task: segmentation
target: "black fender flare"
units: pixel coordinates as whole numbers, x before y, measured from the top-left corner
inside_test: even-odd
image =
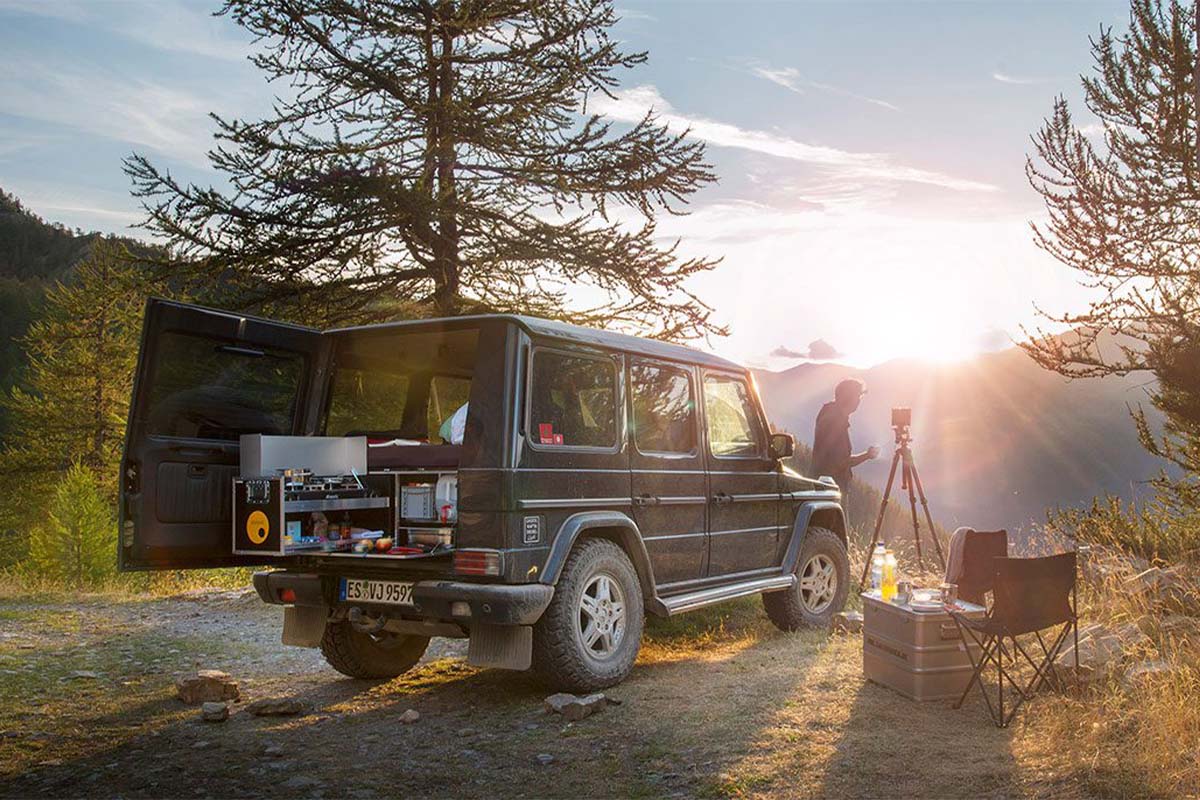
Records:
[[[813,524],[826,523],[822,526],[831,529],[841,538],[843,545],[848,547],[845,513],[840,503],[831,500],[806,502],[798,509],[790,540],[784,556],[782,568],[784,574],[791,574],[797,569],[800,553],[809,528]]]
[[[615,540],[631,559],[642,586],[645,605],[653,611],[658,603],[650,560],[639,529],[634,521],[626,514],[616,511],[587,511],[574,514],[567,518],[559,528],[554,538],[539,579],[541,583],[554,585],[558,582],[567,559],[576,541],[588,531],[602,529],[614,535],[604,537]]]

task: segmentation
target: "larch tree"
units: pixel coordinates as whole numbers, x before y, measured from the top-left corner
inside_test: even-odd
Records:
[[[1082,313],[1046,314],[1052,322],[1072,328],[1071,335],[1059,336],[1040,331],[1024,347],[1039,364],[1069,377],[1089,377],[1147,371],[1157,379],[1150,388],[1150,403],[1165,414],[1165,430],[1155,433],[1139,409],[1134,412],[1144,445],[1184,470],[1183,480],[1160,479],[1160,485],[1182,508],[1200,508],[1200,338],[1200,128],[1197,123],[1195,6],[1172,1],[1132,0],[1129,30],[1118,35],[1104,28],[1092,42],[1094,72],[1081,78],[1086,108],[1099,123],[1078,124],[1065,98],[1056,99],[1052,113],[1034,137],[1035,154],[1027,160],[1027,177],[1044,200],[1049,220],[1033,227],[1037,245],[1076,272],[1095,298]]]
[[[71,282],[58,284],[48,291],[41,316],[30,327],[23,340],[27,363],[22,380],[5,398],[10,430],[2,460],[7,490],[21,488],[6,506],[28,512],[46,492],[28,489],[29,485],[44,486],[75,464],[92,471],[105,497],[115,502],[118,468],[139,342],[143,309],[150,286],[144,269],[133,263],[125,246],[116,240],[97,238],[87,256],[75,267]]]
[[[208,157],[229,184],[227,190],[182,183],[141,155],[130,156],[125,167],[147,212],[147,227],[162,236],[208,285],[219,275],[229,303],[243,309],[286,308],[288,316],[316,324],[408,314],[449,315],[487,311],[530,313],[599,325],[618,324],[678,339],[715,332],[710,309],[689,292],[686,281],[716,264],[708,258],[683,258],[656,234],[656,213],[680,213],[691,194],[714,179],[701,144],[659,122],[653,113],[622,130],[587,110],[589,97],[615,91],[619,74],[646,61],[646,53],[624,52],[609,33],[618,18],[610,0],[227,0],[220,12],[253,34],[259,47],[250,58],[269,80],[287,88],[268,117],[246,121],[215,116],[217,145]]]

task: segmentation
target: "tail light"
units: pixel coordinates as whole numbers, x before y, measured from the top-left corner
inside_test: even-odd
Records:
[[[294,604],[296,600],[296,594],[294,589],[290,588],[280,588],[277,593],[280,601],[285,604]]]
[[[455,551],[453,561],[454,570],[457,574],[487,576],[496,576],[500,574],[500,552],[493,550],[469,549],[460,549]]]

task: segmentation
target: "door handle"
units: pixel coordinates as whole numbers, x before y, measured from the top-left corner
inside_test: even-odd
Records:
[[[725,492],[717,492],[712,498],[713,502],[717,504],[728,504],[733,502],[733,497]]]
[[[648,494],[642,494],[640,495],[634,496],[633,501],[634,505],[641,506],[657,505],[660,501],[659,497]]]

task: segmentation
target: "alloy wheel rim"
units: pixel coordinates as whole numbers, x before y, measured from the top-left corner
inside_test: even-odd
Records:
[[[814,614],[820,614],[829,608],[835,598],[838,586],[838,578],[836,568],[832,560],[824,554],[817,554],[807,561],[800,573],[799,586],[801,600],[806,610]]]
[[[597,573],[587,582],[580,596],[577,630],[580,642],[587,653],[594,658],[603,660],[612,657],[619,648],[625,632],[627,612],[624,594],[615,578],[607,573]]]

